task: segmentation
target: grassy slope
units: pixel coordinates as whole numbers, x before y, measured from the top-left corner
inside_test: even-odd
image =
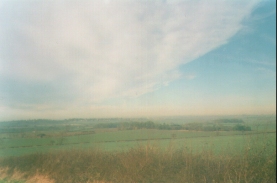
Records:
[[[231,146],[240,149],[244,144],[252,138],[260,139],[261,134],[244,135],[240,132],[219,132],[218,134],[215,132],[189,132],[165,130],[131,130],[127,131],[116,131],[86,135],[61,137],[53,138],[55,137],[45,138],[25,138],[3,139],[0,148],[0,157],[11,156],[16,156],[38,152],[47,152],[64,149],[82,149],[101,148],[105,150],[125,150],[131,147],[135,147],[139,144],[145,144],[149,143],[154,144],[158,144],[161,146],[167,146],[172,142],[177,146],[183,146],[188,148],[197,149],[201,148],[204,146],[213,146],[218,150],[222,147]],[[276,138],[274,138],[274,134],[265,134],[271,137],[272,141],[276,142]],[[173,133],[175,135],[174,140],[172,137]],[[52,145],[50,141],[54,142]]]
[[[34,138],[20,138],[2,139],[0,146],[0,169],[7,166],[9,169],[8,174],[12,176],[19,171],[28,177],[13,180],[10,178],[0,178],[0,182],[23,183],[25,179],[29,180],[38,175],[47,176],[59,183],[68,182],[93,182],[97,181],[112,182],[210,182],[276,182],[276,133],[270,133],[252,134],[258,131],[276,131],[276,124],[272,123],[268,124],[264,123],[251,123],[251,126],[254,131],[247,135],[237,132],[192,132],[161,130],[145,130],[113,131],[86,135],[64,136],[62,144],[64,145],[59,144],[62,137]],[[20,146],[33,146],[31,147],[22,147]],[[56,141],[52,145],[51,141]],[[19,157],[9,157],[11,156],[21,156]]]
[[[265,134],[250,134],[255,132],[256,131],[250,132],[249,131],[250,135],[241,135],[243,132],[218,132],[220,133],[212,132],[190,132],[167,130],[146,130],[133,130],[105,132],[93,134],[85,135],[73,136],[41,138],[25,138],[3,139],[0,148],[0,157],[11,156],[17,156],[37,152],[49,152],[54,150],[67,149],[81,149],[102,148],[106,150],[125,150],[131,147],[135,147],[139,144],[148,144],[146,143],[158,144],[162,146],[167,146],[173,142],[178,146],[183,146],[189,148],[198,149],[208,145],[213,146],[217,149],[224,148],[227,146],[235,147],[241,149],[245,142],[249,141],[252,137],[259,141],[263,135],[270,136],[272,141],[276,140],[274,133]],[[173,140],[171,135],[175,135]],[[50,141],[54,142],[52,145]]]
[[[198,183],[203,182],[231,182],[238,183],[251,182],[270,183],[276,181],[276,150],[272,149],[270,144],[262,144],[250,143],[238,154],[214,154],[210,148],[204,149],[199,152],[193,152],[184,148],[177,148],[170,146],[165,150],[153,145],[140,146],[124,152],[106,151],[97,150],[83,151],[78,150],[70,151],[62,151],[54,153],[35,154],[18,157],[11,157],[0,160],[0,166],[4,168],[8,168],[7,174],[11,175],[18,171],[26,174],[26,179],[37,174],[46,176],[58,183],[92,182],[97,180],[123,183],[126,182],[186,182],[194,182]]]

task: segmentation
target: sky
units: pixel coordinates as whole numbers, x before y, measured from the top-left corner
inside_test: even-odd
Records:
[[[137,117],[199,115],[243,115],[276,114],[276,0],[175,0],[71,0],[0,0],[0,120],[34,119],[41,118],[59,119],[72,118]]]

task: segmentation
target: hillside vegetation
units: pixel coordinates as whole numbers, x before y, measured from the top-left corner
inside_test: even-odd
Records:
[[[107,152],[99,150],[82,151],[78,150],[64,151],[53,153],[40,153],[16,157],[12,157],[1,159],[0,166],[5,169],[6,178],[10,177],[17,172],[21,172],[26,180],[38,175],[46,177],[54,182],[61,183],[92,182],[96,181],[125,183],[136,182],[178,182],[187,183],[216,182],[220,183],[224,182],[243,183],[255,182],[264,183],[272,183],[276,181],[276,151],[272,151],[270,144],[259,147],[255,146],[250,146],[245,148],[243,153],[231,155],[224,154],[220,155],[216,155],[207,149],[198,153],[194,153],[187,149],[180,149],[172,147],[162,150],[158,147],[151,145],[142,146],[123,152]]]
[[[244,117],[243,120],[238,118],[206,119],[192,118],[196,121],[186,120],[182,123],[178,120],[166,119],[160,122],[141,119],[91,119],[87,120],[83,119],[62,120],[58,121],[46,120],[20,121],[0,123],[0,183],[114,183],[148,183],[152,182],[177,183],[257,183],[267,183],[276,182],[276,117],[256,116],[253,117]],[[250,132],[246,127],[252,128]]]

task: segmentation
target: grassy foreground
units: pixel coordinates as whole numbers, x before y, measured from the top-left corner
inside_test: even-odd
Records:
[[[215,154],[211,151],[206,149],[198,153],[185,149],[179,149],[170,147],[165,150],[152,145],[147,145],[134,148],[127,151],[115,152],[104,151],[95,149],[93,150],[78,150],[64,151],[49,153],[40,153],[16,157],[11,157],[0,159],[0,166],[2,170],[2,181],[6,180],[12,182],[54,182],[61,183],[114,182],[125,183],[138,182],[174,182],[203,183],[207,182],[246,183],[270,183],[276,182],[276,149],[272,149],[268,145],[260,146],[249,146],[244,149],[243,153],[229,155],[222,153],[221,155]],[[20,180],[16,180],[14,174],[20,174]],[[42,177],[42,179],[34,179],[34,177]]]

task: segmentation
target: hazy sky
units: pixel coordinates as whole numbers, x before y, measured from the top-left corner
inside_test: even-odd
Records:
[[[102,117],[139,117],[163,115],[188,115],[275,114],[276,108],[276,4],[275,0],[127,0],[4,0],[0,0],[0,120],[43,118]]]

